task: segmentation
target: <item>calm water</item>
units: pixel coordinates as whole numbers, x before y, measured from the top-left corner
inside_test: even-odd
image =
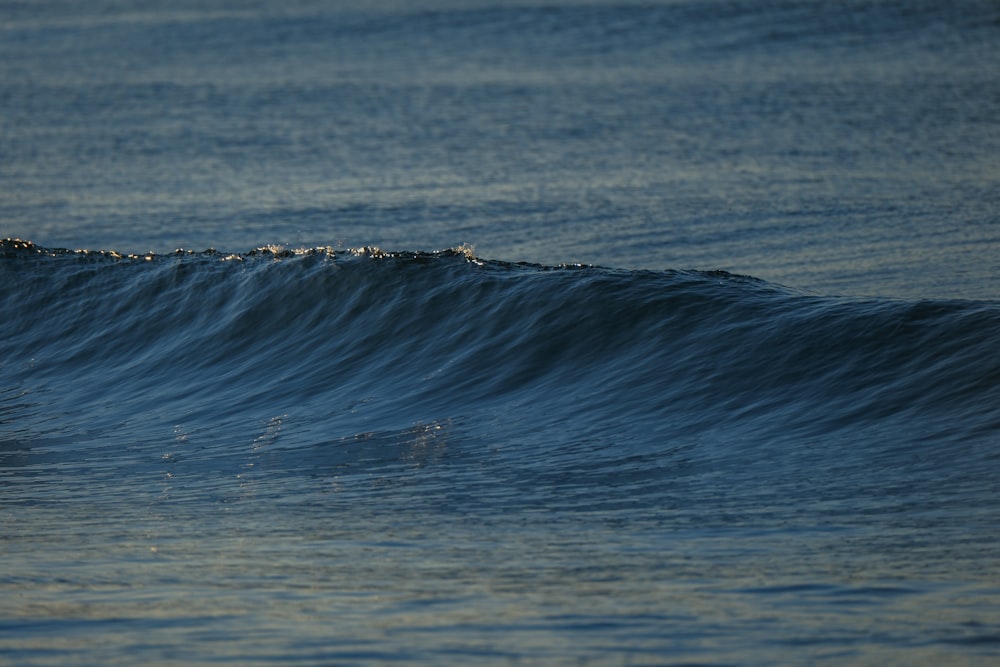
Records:
[[[1000,197],[1000,27],[994,2],[749,2],[714,0],[651,2],[456,2],[433,3],[192,2],[3,3],[0,39],[0,174],[3,180],[2,233],[50,246],[139,252],[215,248],[239,252],[267,243],[431,251],[470,242],[484,257],[551,264],[578,262],[647,269],[725,269],[823,293],[877,296],[995,298],[998,292],[997,213]]]
[[[0,391],[0,664],[419,664],[992,665],[1000,656],[1000,89],[1000,8],[994,3],[681,1],[324,3],[263,1],[254,3],[0,2],[0,239]]]

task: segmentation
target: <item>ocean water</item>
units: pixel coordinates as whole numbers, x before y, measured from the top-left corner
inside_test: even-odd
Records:
[[[737,0],[340,2],[0,2],[0,456],[0,664],[535,665],[994,665],[1000,656],[1000,6],[993,2],[745,2]]]

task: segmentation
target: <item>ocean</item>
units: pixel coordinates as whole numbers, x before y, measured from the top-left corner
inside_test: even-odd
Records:
[[[0,333],[0,665],[994,665],[1000,658],[1000,8],[993,1],[524,0],[95,2],[0,0]]]

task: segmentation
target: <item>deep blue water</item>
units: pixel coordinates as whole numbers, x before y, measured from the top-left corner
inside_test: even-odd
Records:
[[[421,664],[988,665],[1000,658],[1000,64],[1000,9],[994,2],[456,2],[0,3],[0,404],[0,664]]]

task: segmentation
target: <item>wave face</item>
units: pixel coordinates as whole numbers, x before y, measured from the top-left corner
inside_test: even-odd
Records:
[[[750,440],[760,447],[871,432],[873,446],[910,446],[914,435],[935,443],[934,449],[990,434],[999,426],[1000,304],[986,301],[893,301],[836,299],[804,295],[748,277],[697,271],[637,272],[578,266],[549,267],[478,260],[466,249],[430,253],[410,252],[258,249],[238,256],[209,252],[137,256],[46,249],[11,240],[3,245],[4,310],[10,314],[3,326],[6,392],[37,396],[71,414],[115,430],[145,414],[144,432],[161,414],[170,425],[181,415],[197,424],[251,423],[274,412],[300,412],[313,427],[343,434],[373,423],[395,427],[444,419],[508,420],[530,448],[556,448],[581,439],[606,438],[609,449],[698,437],[702,441]],[[44,428],[75,429],[75,417]]]
[[[753,278],[720,272],[617,270],[597,267],[514,264],[479,259],[466,249],[431,252],[262,248],[238,255],[212,251],[140,256],[51,249],[8,239],[0,247],[0,497],[5,514],[35,517],[17,530],[46,530],[64,511],[127,518],[139,534],[112,540],[119,550],[138,542],[159,554],[174,540],[175,563],[217,562],[222,547],[199,553],[181,519],[210,516],[205,530],[273,546],[265,537],[313,541],[334,522],[339,540],[384,557],[394,544],[424,545],[413,533],[449,535],[449,547],[434,546],[435,558],[475,570],[454,540],[473,550],[485,540],[522,566],[509,580],[499,571],[447,574],[422,561],[378,575],[412,597],[414,570],[445,591],[470,577],[491,590],[485,600],[502,607],[513,587],[553,586],[553,571],[533,571],[522,559],[564,567],[526,544],[544,533],[564,557],[578,531],[599,533],[602,551],[572,565],[609,578],[601,587],[629,611],[601,636],[628,644],[627,626],[639,633],[650,655],[662,655],[665,617],[638,614],[652,592],[632,589],[645,577],[691,581],[711,570],[739,594],[861,596],[867,605],[891,604],[892,618],[918,622],[896,593],[860,593],[848,580],[916,579],[995,575],[1000,457],[1000,303],[989,301],[906,301],[830,298],[800,293]],[[737,573],[765,561],[789,567],[779,588],[759,591]],[[573,637],[594,619],[554,613],[539,625]],[[395,658],[435,661],[441,654],[419,652],[404,632]],[[933,627],[940,642],[957,641],[953,626]],[[680,557],[700,562],[700,574],[677,568]],[[630,572],[626,563],[643,555],[656,562]],[[352,574],[376,588],[358,569],[367,558],[356,553]],[[284,551],[274,559],[305,567]],[[913,584],[906,595],[933,595]],[[718,535],[738,536],[722,549]],[[564,575],[581,587],[582,573]]]

